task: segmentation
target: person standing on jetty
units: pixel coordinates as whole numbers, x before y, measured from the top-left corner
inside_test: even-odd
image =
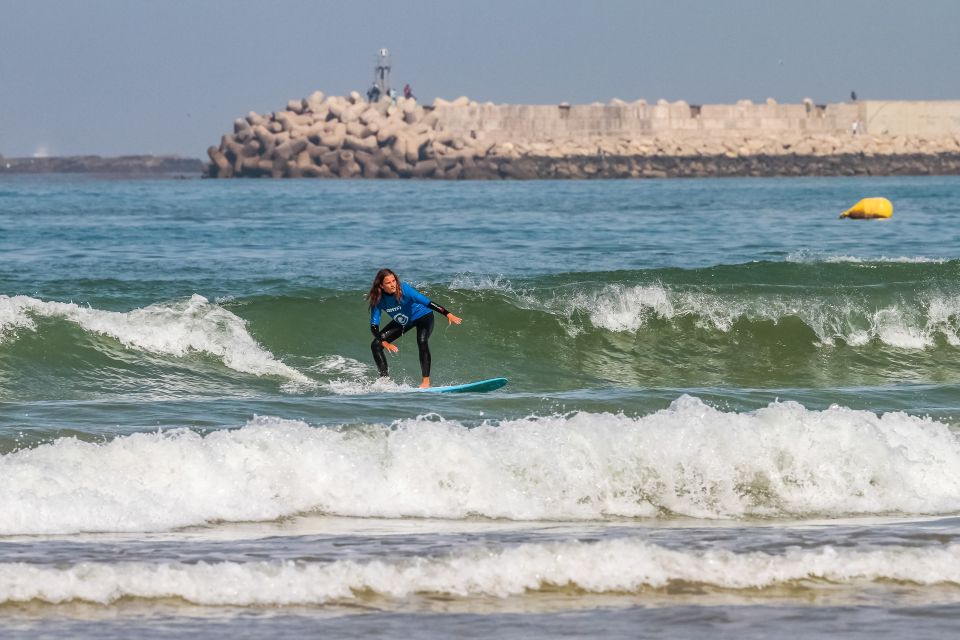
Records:
[[[421,388],[430,387],[431,356],[428,341],[434,326],[433,311],[439,312],[447,317],[449,324],[461,325],[462,319],[433,302],[409,285],[401,282],[392,270],[385,268],[378,270],[368,295],[370,318],[370,326],[374,339],[370,346],[380,377],[388,377],[388,368],[384,348],[394,353],[399,350],[392,342],[413,328],[417,329],[417,341],[422,378]],[[391,316],[391,321],[380,330],[381,311]]]

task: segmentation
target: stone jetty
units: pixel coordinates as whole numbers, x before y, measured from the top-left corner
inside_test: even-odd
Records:
[[[463,97],[453,101],[438,99],[426,106],[405,98],[367,103],[358,92],[329,98],[319,91],[302,100],[289,100],[284,110],[266,114],[251,113],[234,121],[233,132],[222,137],[219,146],[209,148],[206,175],[217,178],[256,177],[496,179],[818,175],[872,175],[960,174],[960,102],[866,102],[816,105],[809,99],[798,105],[741,101],[734,105],[689,105],[684,102],[613,101],[608,104],[578,105],[508,105],[480,104]]]

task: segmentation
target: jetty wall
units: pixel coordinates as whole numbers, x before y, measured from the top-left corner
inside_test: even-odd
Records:
[[[745,101],[734,105],[689,105],[684,102],[665,103],[650,105],[644,103],[596,105],[515,105],[469,104],[465,106],[442,105],[435,109],[444,130],[465,132],[476,131],[500,140],[584,139],[598,137],[650,137],[658,135],[673,135],[724,136],[736,131],[748,134],[789,132],[800,133],[847,133],[860,116],[860,108],[857,104],[816,105],[809,103],[804,105],[754,104]]]
[[[343,98],[316,92],[306,99],[289,101],[285,110],[235,119],[233,132],[222,136],[220,146],[208,148],[207,176],[216,177],[298,177],[490,179],[505,178],[650,177],[704,175],[818,175],[960,173],[960,101],[927,102],[871,101],[818,105],[807,99],[800,104],[754,103],[745,100],[731,105],[691,105],[681,101],[649,104],[643,101],[585,105],[510,105],[480,104],[463,97],[451,102],[439,99],[426,106],[405,98],[368,103],[356,91]]]
[[[859,104],[860,110],[859,117],[864,124],[865,131],[883,135],[913,135],[936,136],[955,134],[960,132],[960,101],[866,101]]]
[[[472,103],[456,105],[442,103],[435,109],[445,130],[462,132],[477,131],[499,140],[580,139],[598,137],[637,137],[663,135],[726,136],[737,134],[755,137],[776,134],[830,134],[837,135],[874,133],[880,135],[949,135],[960,133],[960,101],[915,102],[909,101],[866,101],[818,105],[809,100],[799,104],[779,104],[771,100],[759,105],[746,100],[733,104],[690,105],[682,101],[656,103],[615,101],[610,104],[576,105],[501,105]]]

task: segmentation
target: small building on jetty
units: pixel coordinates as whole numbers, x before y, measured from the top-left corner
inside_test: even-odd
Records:
[[[472,101],[465,97],[424,106],[412,99],[384,97],[371,104],[356,91],[343,98],[316,92],[306,99],[289,101],[286,109],[268,114],[251,113],[234,121],[233,132],[223,136],[219,146],[209,148],[206,174],[212,177],[278,177],[488,179],[675,177],[711,176],[960,174],[960,101],[862,101],[821,105],[807,99],[800,104],[755,103],[745,100],[729,105],[692,105],[682,102],[613,101],[588,105],[497,105]]]

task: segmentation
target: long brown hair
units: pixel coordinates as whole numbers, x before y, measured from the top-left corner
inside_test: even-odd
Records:
[[[402,293],[399,277],[390,269],[386,268],[382,268],[377,273],[367,297],[369,301],[369,309],[372,311],[380,302],[382,295],[382,284],[384,279],[389,275],[393,276],[397,285],[395,295],[398,303],[400,302]]]

